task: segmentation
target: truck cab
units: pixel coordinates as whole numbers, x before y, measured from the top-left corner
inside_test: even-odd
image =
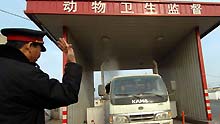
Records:
[[[172,118],[169,98],[166,86],[162,79],[160,75],[156,74],[152,74],[148,75],[140,75],[122,76],[114,77],[109,84],[105,85],[105,91],[107,91],[105,95],[99,91],[99,94],[105,98],[104,106],[104,115],[105,124],[173,124]]]

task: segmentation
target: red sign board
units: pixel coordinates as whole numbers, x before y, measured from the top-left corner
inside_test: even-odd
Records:
[[[220,16],[220,4],[202,3],[195,2],[195,3],[191,2],[189,3],[167,2],[128,2],[122,1],[124,2],[96,1],[91,2],[83,1],[27,1],[27,8],[26,12],[29,13],[38,13],[59,14],[79,14],[112,15],[132,15],[153,16]]]

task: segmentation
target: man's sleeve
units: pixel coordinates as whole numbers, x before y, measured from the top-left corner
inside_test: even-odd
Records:
[[[79,64],[73,63],[67,63],[64,70],[65,70],[62,80],[62,83],[55,79],[49,79],[49,76],[45,73],[44,73],[39,69],[34,71],[30,77],[29,76],[30,84],[28,88],[27,86],[27,93],[26,100],[24,96],[25,104],[30,102],[29,106],[30,105],[33,107],[40,108],[44,108],[51,109],[59,107],[64,106],[78,102],[78,96],[80,88],[81,81],[82,75],[82,68]]]

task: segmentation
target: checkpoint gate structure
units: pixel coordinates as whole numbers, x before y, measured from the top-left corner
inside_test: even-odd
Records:
[[[191,2],[164,0],[148,0],[144,1],[138,0],[107,0],[97,1],[77,0],[73,1],[53,0],[27,0],[27,6],[25,13],[38,27],[47,32],[47,36],[55,43],[59,37],[65,37],[69,42],[73,44],[74,50],[76,57],[76,61],[83,65],[84,69],[82,83],[78,103],[64,108],[63,115],[63,123],[73,123],[78,124],[86,121],[86,108],[94,106],[94,88],[93,71],[101,70],[102,63],[107,63],[113,60],[117,63],[118,70],[133,69],[152,69],[154,59],[158,64],[158,69],[159,73],[163,78],[169,90],[171,90],[171,81],[175,81],[177,92],[170,98],[177,102],[177,114],[180,118],[182,110],[186,115],[186,119],[207,121],[212,119],[210,103],[208,96],[207,85],[201,45],[201,38],[205,36],[220,24],[220,3],[196,2]],[[116,67],[111,67],[107,69],[116,69]]]

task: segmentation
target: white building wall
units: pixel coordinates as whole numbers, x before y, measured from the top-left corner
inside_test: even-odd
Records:
[[[216,94],[218,101],[220,98],[220,91],[217,91]]]
[[[214,92],[210,92],[209,95],[209,99],[212,100],[219,100],[220,98],[220,91],[216,91]]]
[[[217,100],[218,99],[217,94],[216,92],[207,93],[209,94],[209,99],[212,100]]]

